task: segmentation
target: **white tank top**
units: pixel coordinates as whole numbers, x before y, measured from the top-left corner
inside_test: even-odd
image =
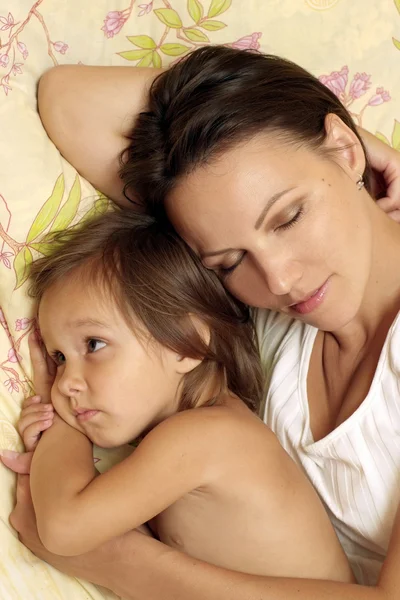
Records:
[[[395,516],[400,499],[400,315],[397,316],[388,333],[368,395],[354,414],[323,439],[314,442],[310,428],[307,392],[307,376],[310,358],[317,330],[287,316],[259,309],[254,315],[265,373],[267,378],[267,389],[263,414],[265,422],[274,431],[284,448],[304,470],[326,506],[341,542],[352,564],[357,580],[366,585],[374,585],[377,581],[382,563],[387,551]]]

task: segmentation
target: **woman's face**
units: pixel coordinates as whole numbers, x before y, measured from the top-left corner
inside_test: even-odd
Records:
[[[355,159],[345,149],[338,161],[304,147],[296,148],[266,136],[260,136],[225,153],[222,157],[199,169],[180,182],[167,202],[167,212],[176,229],[201,258],[205,267],[216,271],[233,294],[249,305],[281,311],[326,331],[336,331],[348,323],[357,313],[362,303],[371,268],[371,199],[365,191],[359,191],[356,184],[358,176],[354,168]]]

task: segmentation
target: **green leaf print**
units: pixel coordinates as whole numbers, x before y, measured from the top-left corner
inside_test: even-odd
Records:
[[[139,49],[141,50],[136,50],[126,51],[118,53],[121,57],[127,59],[125,60],[134,61],[145,58],[149,53],[151,56],[151,51],[150,51],[146,49]]]
[[[399,121],[395,120],[395,123],[392,135],[392,145],[394,149],[399,150],[400,150],[400,125]]]
[[[63,197],[65,185],[63,173],[61,174],[56,181],[52,194],[44,204],[37,215],[28,233],[26,242],[29,243],[34,240],[45,231],[50,224],[51,224],[57,213]]]
[[[51,229],[52,232],[61,230],[67,228],[71,223],[76,216],[81,199],[81,187],[79,177],[80,176],[76,175],[74,183],[71,189],[67,200],[60,210],[53,223]]]
[[[200,26],[205,29],[209,31],[215,31],[220,30],[226,27],[226,24],[220,21],[216,20],[205,20]]]
[[[208,37],[205,33],[198,29],[194,28],[188,28],[183,30],[184,31],[184,35],[190,40],[196,42],[208,42],[210,41]]]
[[[191,17],[196,24],[200,21],[203,16],[203,8],[201,4],[198,0],[188,0],[188,11]]]
[[[176,11],[172,9],[163,8],[154,10],[154,13],[161,22],[167,26],[173,28],[178,29],[182,27],[182,23],[181,19],[179,15]]]
[[[145,49],[155,49],[157,46],[156,42],[150,37],[146,35],[142,35],[138,36],[130,36],[126,38],[134,45],[140,48]]]
[[[179,56],[190,50],[190,47],[182,44],[174,43],[165,43],[167,44],[163,44],[160,48],[161,52],[169,56]]]
[[[155,68],[161,68],[162,66],[162,60],[158,52],[157,51],[153,51],[152,56],[152,63]]]
[[[232,0],[212,0],[207,16],[210,18],[216,17],[229,9],[232,3]]]
[[[138,67],[147,67],[151,65],[153,60],[153,53],[152,51],[148,51],[148,54],[141,59],[137,64]]]
[[[16,284],[15,289],[17,289],[23,285],[29,276],[29,268],[33,260],[32,251],[25,245],[16,256],[14,260],[14,269],[16,277]]]

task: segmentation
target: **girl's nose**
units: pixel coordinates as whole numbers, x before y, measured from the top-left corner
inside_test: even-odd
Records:
[[[58,388],[61,394],[65,396],[70,397],[80,393],[84,391],[86,387],[83,375],[79,372],[78,368],[71,365],[65,364],[63,371],[57,382]]]

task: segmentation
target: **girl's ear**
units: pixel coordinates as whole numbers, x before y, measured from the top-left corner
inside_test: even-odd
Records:
[[[183,356],[176,354],[177,366],[177,372],[182,375],[186,374],[193,370],[202,362],[203,358],[194,358]],[[197,331],[205,345],[208,347],[211,337],[210,329],[198,316],[190,315],[191,322]]]
[[[353,131],[335,114],[328,114],[325,118],[325,122],[326,138],[324,144],[324,148],[333,152],[333,156],[336,156],[340,165],[347,173],[356,182],[364,172],[366,165],[365,154],[359,139]]]
[[[177,364],[176,371],[179,375],[184,375],[190,372],[196,368],[202,361],[202,359],[196,359],[188,357],[183,357],[179,355],[176,355]]]

